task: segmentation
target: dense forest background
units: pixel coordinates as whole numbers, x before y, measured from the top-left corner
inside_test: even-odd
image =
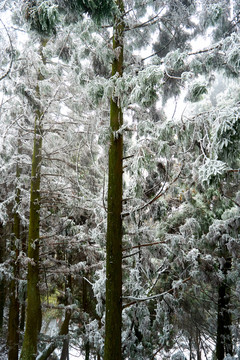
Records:
[[[0,0],[0,7],[0,184],[0,358],[12,360],[71,359],[72,353],[86,360],[159,360],[227,360],[240,359],[240,210],[240,82],[240,0],[211,0]]]

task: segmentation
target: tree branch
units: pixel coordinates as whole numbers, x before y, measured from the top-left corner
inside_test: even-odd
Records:
[[[172,184],[176,182],[180,176],[182,171],[182,167],[180,171],[178,174],[173,180],[166,188],[163,192],[161,189],[160,193],[159,193],[148,202],[146,203],[142,206],[138,208],[133,209],[131,212],[123,212],[122,214],[122,218],[123,218],[130,215],[132,213],[134,213],[140,211],[144,209],[148,206],[150,205],[162,196],[168,191]]]
[[[171,289],[160,294],[158,294],[151,296],[143,298],[127,297],[129,298],[135,300],[127,304],[123,305],[122,309],[124,309],[133,305],[137,303],[151,300],[158,299],[160,297],[162,297],[167,294],[174,292],[175,288],[171,288]],[[180,283],[183,284],[189,281],[193,277],[189,276],[189,277],[185,279]]]
[[[131,247],[127,248],[123,248],[122,251],[128,251],[138,248],[151,246],[160,244],[165,243],[167,242],[165,241],[159,241],[161,242],[157,242],[149,243],[141,244]]]

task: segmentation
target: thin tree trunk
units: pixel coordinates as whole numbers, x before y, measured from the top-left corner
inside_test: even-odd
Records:
[[[69,360],[69,328],[70,316],[69,319],[68,324],[67,322],[64,331],[66,332],[64,333],[65,337],[63,341],[63,346],[61,355],[60,360]],[[72,296],[71,292],[69,295],[69,289],[72,293],[72,282],[71,275],[69,275],[67,279],[67,281],[65,285],[65,291],[66,301],[65,305],[71,305],[72,303]],[[72,258],[70,255],[68,260],[69,264],[71,264]],[[71,313],[70,311],[70,315],[71,317]]]
[[[230,311],[230,297],[231,293],[230,288],[226,281],[227,275],[231,268],[231,258],[224,244],[225,250],[225,263],[222,270],[224,275],[224,280],[219,284],[218,291],[218,308],[217,327],[217,331],[216,354],[216,360],[223,360],[226,354],[233,355],[232,344],[232,338],[231,331],[232,319]]]
[[[189,360],[192,360],[192,339],[190,336],[189,341],[189,352],[190,352],[189,356]]]
[[[84,312],[89,314],[88,301],[88,286],[89,286],[86,280],[83,277],[82,282],[82,304],[83,310]],[[84,337],[85,346],[84,344],[85,352],[85,360],[89,360],[90,358],[90,346],[89,339],[86,337]]]
[[[60,360],[68,360],[69,358],[69,339],[70,338],[66,337],[63,342],[62,353],[61,351],[61,356]]]
[[[197,356],[197,360],[201,360],[201,337],[200,332],[201,331],[197,330],[196,337],[196,348]]]
[[[36,111],[34,137],[34,145],[32,161],[31,187],[30,206],[29,232],[28,247],[28,254],[29,260],[28,264],[27,287],[27,300],[26,323],[26,327],[20,360],[35,360],[37,353],[37,345],[38,335],[40,331],[42,319],[40,294],[39,287],[39,237],[40,215],[40,177],[42,154],[42,145],[41,116],[40,110]]]
[[[21,304],[20,315],[20,323],[19,327],[22,332],[24,331],[25,322],[26,306],[26,301],[27,293],[26,295],[26,290],[25,288],[21,291],[23,291]],[[22,241],[21,239],[22,246],[22,250],[25,254],[27,252],[26,245],[26,235],[25,231],[22,231]],[[20,268],[20,272],[21,274],[21,270]]]
[[[5,297],[5,280],[3,276],[0,280],[0,333],[2,332],[3,324],[4,313]],[[5,254],[6,241],[4,231],[2,224],[0,224],[0,263],[2,263],[4,262]]]
[[[108,189],[108,205],[107,228],[106,263],[106,309],[105,332],[105,337],[104,360],[121,360],[121,323],[122,301],[122,220],[121,216],[122,210],[122,177],[123,169],[122,165],[123,151],[123,137],[121,131],[118,132],[123,123],[123,116],[119,98],[112,96],[110,107],[110,120],[111,136],[109,154]],[[115,18],[113,41],[113,50],[118,50],[112,65],[112,76],[117,75],[122,76],[123,70],[123,35],[124,25],[122,16]],[[116,3],[122,15],[124,11],[123,0],[116,0]]]
[[[8,349],[9,347],[8,356],[8,360],[18,360],[19,330],[19,306],[18,287],[19,269],[18,258],[19,254],[20,234],[20,222],[21,222],[18,210],[20,202],[20,189],[17,187],[16,191],[14,216],[13,233],[12,244],[11,246],[12,250],[15,254],[13,260],[13,277],[10,282],[10,291],[9,295],[10,303],[9,308],[8,331]],[[20,168],[17,162],[16,178],[18,182],[20,175]],[[19,147],[19,154],[20,152],[20,145]]]
[[[90,346],[89,342],[86,342],[85,347],[85,360],[89,360],[90,358]]]

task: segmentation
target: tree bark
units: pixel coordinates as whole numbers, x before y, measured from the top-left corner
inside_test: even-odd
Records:
[[[122,165],[123,151],[123,137],[121,131],[118,132],[123,123],[123,116],[120,101],[120,99],[113,94],[110,106],[110,124],[111,134],[109,154],[108,187],[108,205],[107,228],[106,261],[106,310],[105,333],[105,337],[104,360],[121,360],[121,323],[122,301],[122,219],[121,215],[122,211],[122,177],[123,169]],[[117,75],[122,77],[123,69],[123,36],[124,24],[122,16],[115,17],[113,40],[113,51],[115,51],[115,58],[112,65],[112,76]],[[124,12],[123,0],[115,0],[121,14]]]

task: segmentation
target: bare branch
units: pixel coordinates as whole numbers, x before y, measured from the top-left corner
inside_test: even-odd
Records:
[[[122,259],[128,258],[132,256],[136,255],[140,253],[140,251],[139,251],[132,253],[128,255],[122,257]]]

